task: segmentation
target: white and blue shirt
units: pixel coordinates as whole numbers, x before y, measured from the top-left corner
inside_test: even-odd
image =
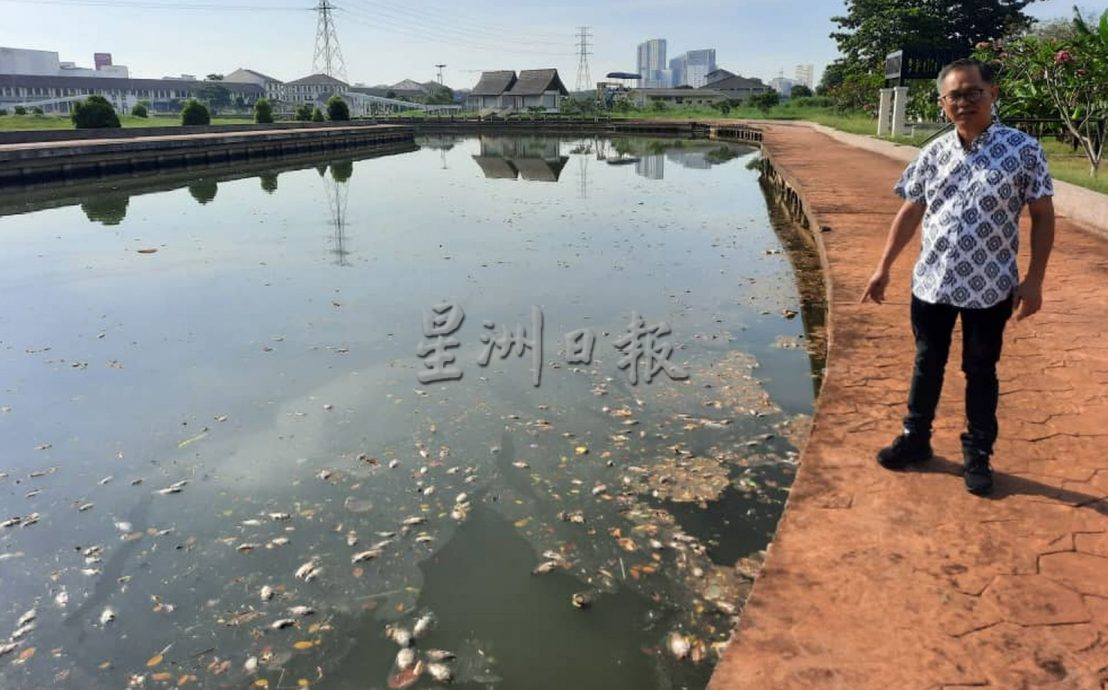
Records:
[[[1035,138],[995,121],[965,149],[954,130],[925,147],[912,163],[908,165],[893,191],[909,202],[926,205],[921,251],[913,272],[912,293],[922,301],[965,308],[988,308],[1005,300],[1018,286],[1019,219],[1023,206],[1034,200],[1055,194],[1043,151]]]

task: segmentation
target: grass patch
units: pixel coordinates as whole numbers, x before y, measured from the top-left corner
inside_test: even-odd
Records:
[[[75,128],[68,116],[47,115],[41,116],[30,115],[18,116],[10,114],[6,116],[0,116],[0,131],[55,130],[71,130]],[[180,116],[154,116],[147,118],[140,118],[121,114],[120,119],[123,128],[162,127],[174,127],[181,126]],[[253,124],[253,120],[249,118],[212,118],[211,124],[216,125],[241,124]]]

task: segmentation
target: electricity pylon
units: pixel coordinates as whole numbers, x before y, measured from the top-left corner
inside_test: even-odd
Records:
[[[580,91],[589,90],[591,83],[588,61],[588,57],[591,53],[588,51],[589,45],[588,40],[591,36],[588,31],[589,27],[585,26],[578,27],[578,36],[579,41],[578,45],[579,53],[579,63],[575,90]]]
[[[343,81],[347,79],[345,65],[337,34],[334,15],[336,7],[330,0],[319,0],[315,9],[318,15],[316,36],[312,70],[313,74],[321,73]]]

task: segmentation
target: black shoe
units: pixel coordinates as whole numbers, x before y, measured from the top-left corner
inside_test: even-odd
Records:
[[[934,455],[929,440],[916,434],[903,434],[894,439],[891,446],[881,449],[877,454],[877,462],[886,469],[902,469],[912,463],[922,462],[930,459]]]
[[[989,454],[973,449],[964,449],[964,480],[966,489],[971,493],[980,496],[989,494],[993,487],[993,475],[989,462]]]

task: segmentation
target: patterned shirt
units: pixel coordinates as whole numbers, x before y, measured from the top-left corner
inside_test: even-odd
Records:
[[[905,171],[893,190],[906,201],[926,205],[921,251],[913,273],[913,295],[926,302],[966,308],[986,308],[1004,301],[1018,286],[1019,219],[1024,204],[1055,193],[1043,151],[1034,138],[995,121],[964,150],[956,131],[952,131],[925,147]]]

